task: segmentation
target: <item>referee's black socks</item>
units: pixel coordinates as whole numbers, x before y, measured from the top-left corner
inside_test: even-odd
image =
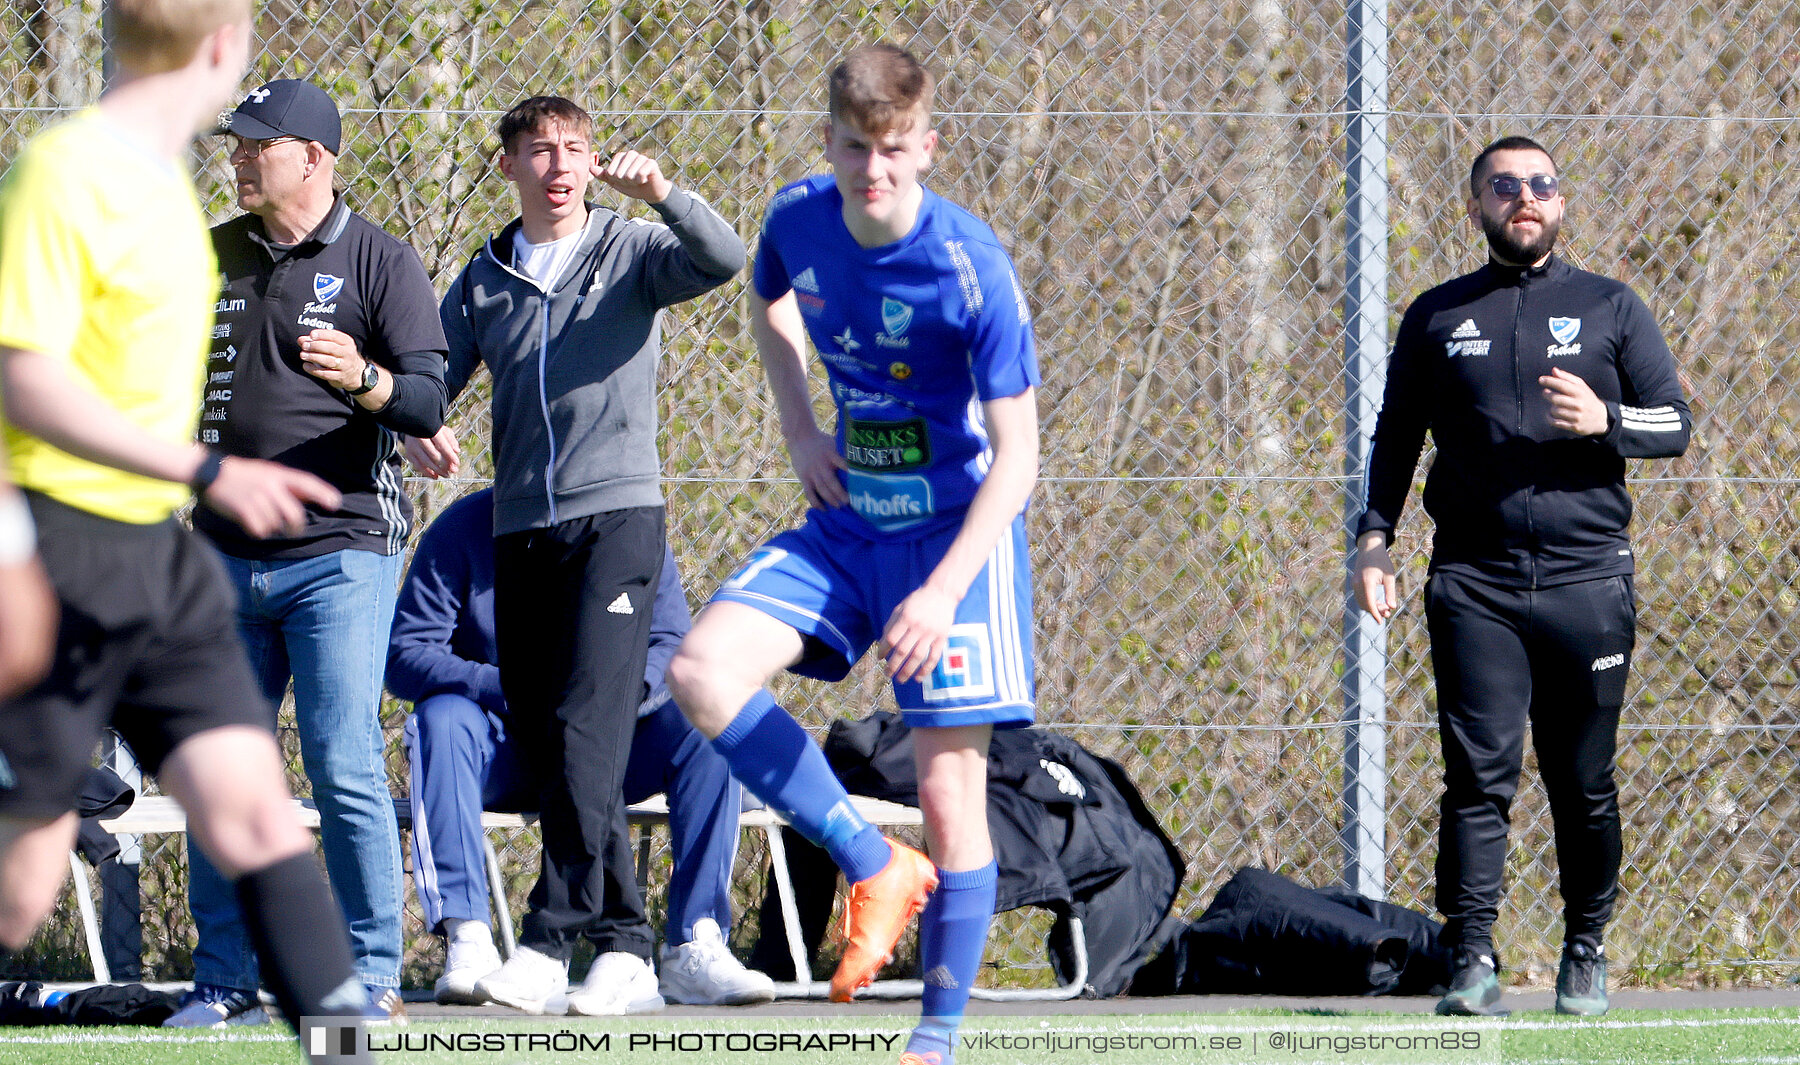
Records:
[[[362,1019],[366,993],[357,977],[344,919],[313,856],[309,853],[291,857],[237,879],[235,886],[247,929],[258,955],[263,981],[272,992],[288,1022],[300,1031],[300,1018],[336,1016]],[[368,1060],[359,1046],[351,1060]]]

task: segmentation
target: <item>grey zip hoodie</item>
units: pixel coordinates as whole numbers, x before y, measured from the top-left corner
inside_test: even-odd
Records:
[[[661,504],[655,387],[660,349],[659,311],[724,284],[746,264],[746,247],[731,226],[699,197],[677,188],[656,209],[666,224],[631,219],[590,203],[587,225],[563,275],[547,288],[513,269],[514,234],[521,224],[518,218],[489,240],[453,283],[439,307],[448,343],[447,392],[453,400],[482,361],[493,376],[492,407],[496,536],[620,509]]]

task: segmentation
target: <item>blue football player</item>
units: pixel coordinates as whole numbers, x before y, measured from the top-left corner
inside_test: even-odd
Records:
[[[834,172],[790,184],[775,196],[766,215],[750,298],[753,332],[776,401],[789,454],[811,508],[802,527],[779,535],[755,552],[709,603],[668,669],[669,685],[692,722],[729,761],[736,776],[836,860],[853,886],[846,921],[849,941],[830,993],[841,1002],[872,981],[919,904],[924,1015],[900,1060],[908,1065],[949,1065],[968,995],[983,956],[997,880],[985,800],[986,754],[992,729],[1028,725],[1034,714],[1030,590],[1023,513],[1039,471],[1035,388],[1040,380],[1028,310],[1009,258],[989,226],[920,185],[938,142],[931,124],[932,77],[909,53],[888,44],[853,51],[830,75],[826,156]],[[929,859],[889,842],[854,813],[816,745],[761,688],[779,670],[836,681],[876,642],[914,740]],[[804,336],[824,361],[838,417],[834,434],[819,429],[812,414]]]

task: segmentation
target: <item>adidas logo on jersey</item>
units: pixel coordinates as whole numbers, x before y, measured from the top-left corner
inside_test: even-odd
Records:
[[[1477,338],[1482,335],[1473,318],[1464,320],[1451,334],[1452,339],[1460,339]]]
[[[611,602],[607,608],[607,612],[622,615],[630,615],[634,613],[634,609],[627,593],[621,592],[615,600]]]
[[[815,295],[819,294],[819,287],[813,267],[808,267],[792,279],[792,287],[799,291]]]

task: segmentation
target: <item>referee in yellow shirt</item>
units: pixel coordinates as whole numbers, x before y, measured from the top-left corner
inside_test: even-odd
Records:
[[[171,516],[192,490],[257,536],[300,526],[308,507],[332,510],[338,493],[316,477],[268,462],[222,457],[193,442],[217,283],[216,263],[182,153],[231,96],[247,62],[251,13],[248,0],[114,0],[118,79],[97,105],[42,133],[21,152],[0,186],[0,386],[11,479],[24,493],[37,525],[40,554],[61,608],[55,660],[45,680],[0,704],[0,959],[23,946],[55,901],[77,822],[72,810],[95,743],[110,724],[188,812],[190,831],[234,884],[271,986],[287,1016],[359,1016],[367,998],[353,970],[345,927],[312,854],[312,840],[293,812],[268,708],[252,676],[234,622],[232,594],[212,553]]]

